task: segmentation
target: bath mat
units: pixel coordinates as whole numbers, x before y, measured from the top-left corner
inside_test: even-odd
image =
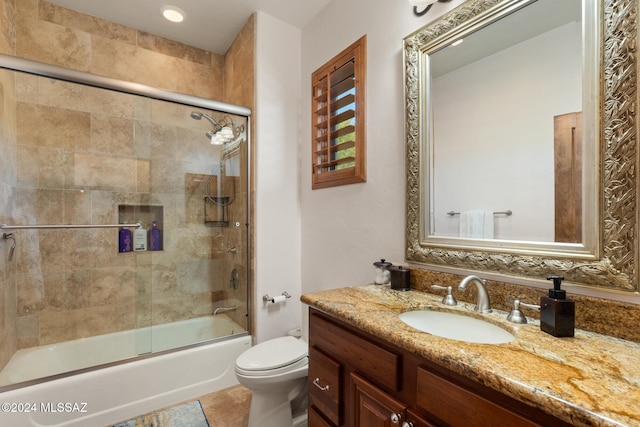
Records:
[[[139,417],[113,426],[114,427],[210,427],[208,422],[204,414],[200,401],[194,401],[188,403],[150,414]]]

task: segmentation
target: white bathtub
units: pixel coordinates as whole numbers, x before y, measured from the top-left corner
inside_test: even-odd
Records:
[[[156,356],[136,360],[15,389],[0,393],[0,426],[105,426],[166,406],[196,397],[237,384],[234,371],[235,359],[251,345],[251,336],[241,335],[233,338]],[[13,383],[97,365],[131,357],[134,351],[148,351],[153,343],[153,352],[189,343],[188,339],[207,340],[222,329],[225,334],[242,332],[242,328],[223,315],[195,319],[154,327],[150,335],[147,330],[128,331],[18,351],[0,374]]]

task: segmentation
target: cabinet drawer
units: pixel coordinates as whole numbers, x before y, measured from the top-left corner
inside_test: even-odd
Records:
[[[535,427],[540,425],[517,414],[451,382],[422,368],[417,369],[417,382],[416,403],[418,408],[427,412],[448,425],[457,426],[490,427],[501,426]]]
[[[393,390],[399,390],[399,379],[401,356],[375,344],[359,336],[324,318],[316,312],[311,312],[310,319],[310,336],[311,344],[320,348],[340,361],[350,365],[370,379]]]
[[[308,427],[335,427],[325,420],[313,406],[310,406],[308,413]]]
[[[312,346],[309,349],[309,392],[310,406],[314,407],[328,419],[336,425],[340,425],[342,420],[340,407],[342,386],[341,381],[342,368],[339,364]]]

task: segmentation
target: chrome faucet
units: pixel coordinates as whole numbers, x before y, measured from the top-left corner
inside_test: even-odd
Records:
[[[520,306],[540,310],[540,305],[536,305],[524,303],[518,299],[514,299],[514,308],[507,317],[507,320],[513,323],[522,324],[527,324],[528,322],[526,317],[520,309]]]
[[[491,307],[490,299],[486,289],[485,282],[477,276],[471,275],[466,277],[462,280],[458,286],[458,290],[465,291],[468,284],[472,282],[476,283],[477,289],[477,301],[474,310],[483,313],[488,313],[492,312]]]

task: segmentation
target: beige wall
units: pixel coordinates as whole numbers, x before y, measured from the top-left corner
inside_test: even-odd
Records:
[[[246,292],[245,262],[225,263],[243,259],[243,252],[232,254],[215,245],[218,234],[238,248],[247,236],[235,229],[201,231],[202,187],[185,181],[185,177],[208,173],[196,159],[207,155],[208,144],[183,144],[188,138],[203,139],[204,127],[194,129],[194,122],[181,107],[92,90],[81,95],[70,85],[43,79],[34,87],[34,76],[21,76],[14,85],[10,72],[0,79],[4,108],[0,111],[2,156],[0,222],[13,224],[19,221],[81,223],[118,221],[116,204],[164,205],[165,249],[162,254],[118,254],[114,250],[114,230],[35,232],[21,231],[14,261],[7,264],[5,255],[0,261],[0,301],[4,306],[0,327],[0,367],[18,348],[104,333],[210,313],[214,307],[245,298]],[[253,107],[253,17],[248,21],[225,57],[37,0],[16,0],[15,6],[5,0],[0,47],[4,53],[164,89]],[[180,286],[187,281],[203,283],[214,273],[223,277],[224,286],[202,289]],[[239,270],[244,286],[234,292],[227,288],[232,268]],[[246,200],[247,194],[238,193],[232,212]],[[71,123],[76,128],[73,135],[67,131]],[[243,321],[245,312],[238,312],[238,321]],[[84,135],[77,138],[77,129],[84,129]]]

